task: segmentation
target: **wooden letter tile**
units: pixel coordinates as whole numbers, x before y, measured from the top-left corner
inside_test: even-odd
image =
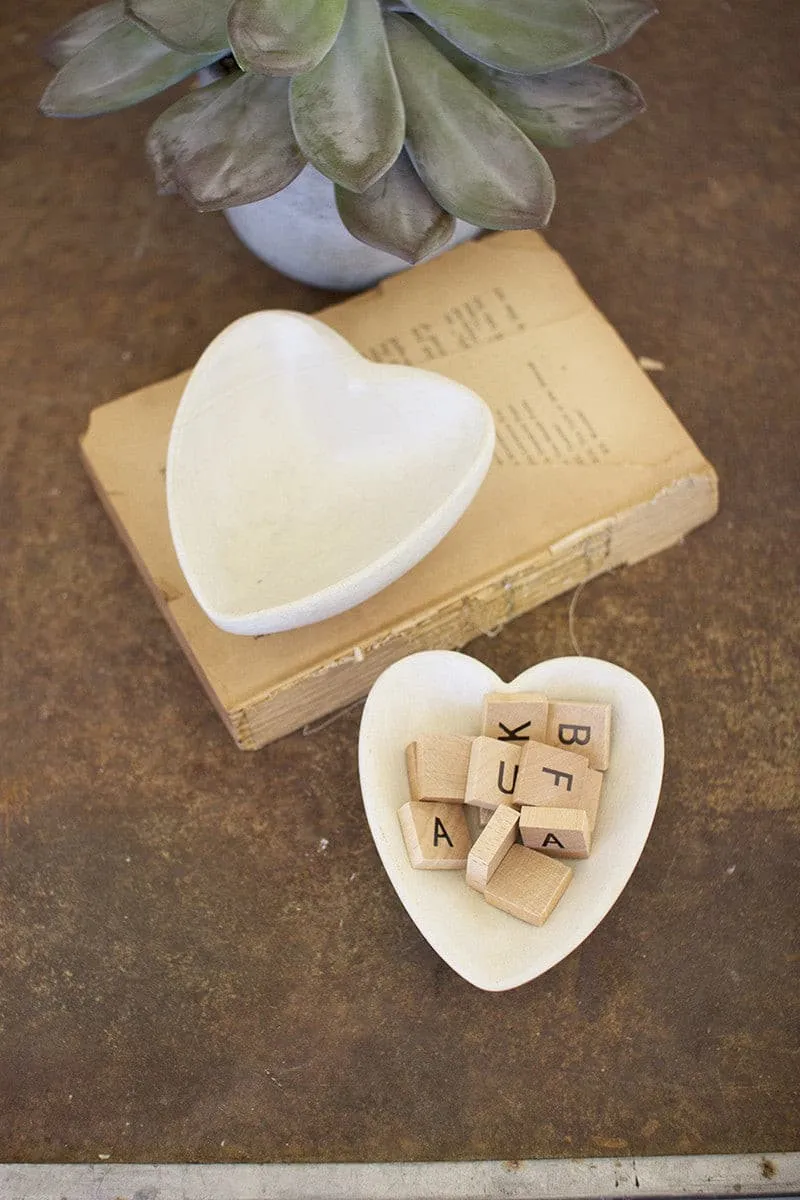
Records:
[[[563,894],[572,876],[572,869],[564,863],[521,845],[512,845],[487,884],[483,896],[490,904],[527,922],[539,926],[543,925]]]
[[[523,752],[515,801],[520,805],[542,805],[550,807],[562,807],[583,808],[583,789],[589,770],[586,758],[567,751],[539,743],[530,742]]]
[[[471,843],[463,808],[455,807],[451,804],[411,801],[400,807],[398,814],[409,858],[413,867],[420,869],[463,869],[466,865]]]
[[[524,845],[559,858],[588,858],[591,846],[591,837],[588,814],[585,810],[536,806],[523,806],[519,824]]]
[[[488,693],[484,700],[482,734],[502,741],[525,742],[531,740],[546,742],[548,703],[546,696],[533,693]]]
[[[465,797],[465,803],[493,809],[502,804],[506,805],[516,803],[515,795],[524,743],[505,742],[482,736],[474,739],[470,758]]]
[[[549,704],[547,734],[545,739],[547,743],[584,756],[592,768],[603,771],[607,769],[609,761],[611,729],[611,705],[554,701]]]
[[[499,805],[493,812],[490,819],[469,852],[467,863],[466,878],[468,884],[477,890],[482,892],[494,872],[516,838],[519,819],[519,811],[509,805]]]
[[[416,801],[425,801],[445,803],[463,803],[465,793],[470,755],[473,738],[459,735],[433,735],[423,734],[406,749],[406,756],[411,796]]]
[[[602,772],[590,768],[583,786],[582,805],[588,815],[590,832],[594,831],[598,812],[604,776]]]
[[[405,754],[409,789],[412,799],[416,800],[419,796],[419,784],[416,755],[417,746],[417,742],[412,742],[406,747]]]

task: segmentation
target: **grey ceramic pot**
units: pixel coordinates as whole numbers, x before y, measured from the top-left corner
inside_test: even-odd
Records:
[[[408,264],[395,256],[368,246],[354,238],[343,226],[336,210],[333,184],[309,164],[288,187],[274,196],[258,202],[228,209],[226,215],[231,227],[243,243],[264,262],[292,278],[323,288],[347,291],[354,291],[373,285],[383,278],[407,268]],[[473,226],[459,220],[451,246],[469,240],[480,231]]]

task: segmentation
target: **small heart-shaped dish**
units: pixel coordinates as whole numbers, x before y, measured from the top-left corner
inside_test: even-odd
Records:
[[[494,424],[489,408],[469,389],[438,375],[412,367],[378,364],[365,360],[341,336],[314,319],[292,312],[270,311],[243,317],[220,334],[202,355],[183,393],[172,427],[167,458],[166,485],[170,529],[181,569],[198,603],[217,626],[232,633],[253,635],[290,629],[338,614],[370,597],[406,572],[435,547],[468,507],[489,468],[494,446]]]
[[[477,987],[492,991],[506,990],[532,980],[566,957],[591,933],[612,907],[630,878],[646,842],[658,803],[663,769],[663,730],[659,709],[650,691],[635,676],[610,662],[584,657],[565,657],[541,662],[505,685],[489,667],[465,655],[445,650],[412,654],[389,667],[372,686],[362,716],[359,745],[359,773],[367,820],[383,864],[403,905],[429,944],[458,974]],[[423,733],[479,735],[481,728],[483,696],[490,691],[540,692],[553,699],[608,703],[613,706],[611,751],[590,857],[570,862],[575,875],[556,908],[542,928],[533,927],[492,907],[466,883],[462,871],[415,871],[408,859],[396,811],[409,799],[404,748]]]

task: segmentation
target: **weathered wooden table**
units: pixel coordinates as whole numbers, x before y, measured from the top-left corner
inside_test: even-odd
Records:
[[[208,703],[95,498],[78,460],[77,441],[92,406],[188,366],[226,322],[260,306],[316,310],[331,298],[270,273],[233,240],[221,215],[200,216],[154,191],[143,156],[142,137],[159,104],[91,122],[47,122],[35,110],[49,71],[36,59],[36,43],[76,8],[64,0],[4,12],[1,332],[2,406],[0,798],[0,1158],[12,1161],[347,1161],[528,1158],[789,1151],[797,1147],[798,545],[796,184],[798,12],[783,0],[750,5],[675,0],[614,60],[646,89],[650,113],[604,144],[551,156],[561,191],[550,237],[636,353],[664,362],[658,384],[721,475],[722,513],[678,548],[589,584],[576,610],[583,651],[621,662],[651,685],[665,713],[668,758],[661,806],[640,866],[616,907],[582,948],[534,984],[501,996],[476,992],[439,962],[401,909],[381,869],[361,813],[356,767],[357,710],[310,736],[294,735],[254,755],[238,752]],[[570,649],[565,596],[469,648],[503,675]]]

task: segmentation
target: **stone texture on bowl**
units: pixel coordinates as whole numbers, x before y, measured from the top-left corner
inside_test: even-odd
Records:
[[[652,694],[634,675],[611,663],[588,657],[563,657],[536,664],[505,685],[490,668],[468,656],[447,650],[412,654],[389,667],[373,685],[362,716],[359,746],[359,771],[365,811],[382,862],[397,893],[418,928],[437,953],[467,981],[484,990],[502,991],[532,980],[562,960],[588,937],[617,900],[639,860],[654,818],[662,780],[664,749],[661,715]],[[609,703],[613,707],[611,752],[590,858],[570,862],[575,875],[554,912],[541,928],[532,927],[493,908],[455,872],[419,872],[409,864],[396,812],[408,799],[405,747],[423,733],[478,735],[480,731],[484,694],[503,690],[541,692],[553,699]]]
[[[202,355],[184,391],[171,432],[166,477],[170,529],[181,568],[198,603],[214,623],[228,632],[253,635],[290,629],[330,617],[359,604],[401,576],[435,547],[468,507],[489,468],[494,446],[494,423],[487,405],[466,387],[420,368],[372,363],[356,352],[344,338],[310,316],[273,310],[243,317],[220,334]]]

